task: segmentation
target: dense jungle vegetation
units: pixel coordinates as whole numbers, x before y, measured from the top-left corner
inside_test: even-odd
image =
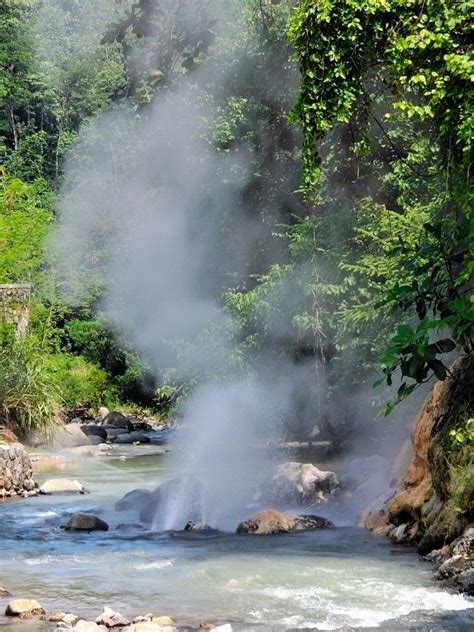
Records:
[[[212,115],[206,125],[208,154],[247,155],[252,173],[238,203],[261,220],[262,229],[258,249],[244,273],[230,277],[216,292],[238,327],[231,332],[243,366],[249,366],[259,349],[268,348],[292,361],[311,358],[326,369],[329,407],[336,399],[339,405],[364,383],[370,391],[374,380],[396,386],[395,396],[380,388],[372,392],[385,413],[431,378],[446,379],[453,357],[472,352],[474,317],[471,288],[473,268],[471,177],[473,125],[472,103],[474,67],[469,1],[459,0],[233,0],[222,14],[223,28],[207,0],[0,0],[1,187],[0,192],[0,283],[32,283],[29,335],[19,339],[4,322],[0,347],[0,420],[23,431],[71,413],[77,404],[140,407],[164,416],[199,376],[184,378],[167,367],[155,367],[112,327],[103,314],[101,279],[80,301],[70,302],[46,240],[54,225],[58,200],[75,182],[64,182],[64,167],[91,121],[106,109],[131,112],[135,124],[146,118],[152,101],[192,82],[204,60],[212,69],[199,89],[199,103],[205,102]],[[232,231],[232,216],[223,209],[221,231]],[[274,327],[283,314],[287,327]]]

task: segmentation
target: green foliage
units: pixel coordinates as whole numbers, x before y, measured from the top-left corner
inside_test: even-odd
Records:
[[[0,345],[0,422],[21,434],[27,433],[35,428],[45,428],[52,424],[59,411],[61,396],[58,384],[49,373],[47,365],[47,357],[43,344],[34,337],[30,336],[26,339],[17,339],[9,332],[3,331],[2,341]]]
[[[464,425],[453,429],[449,431],[450,442],[451,448],[455,447],[466,446],[470,446],[474,445],[474,418],[469,418],[465,421]]]
[[[57,384],[60,391],[62,405],[68,410],[73,409],[76,403],[87,403],[91,408],[96,409],[102,405],[107,405],[115,398],[115,392],[110,382],[110,378],[104,370],[80,356],[75,356],[65,353],[47,355],[43,358],[46,370],[50,376],[51,382]]]
[[[3,175],[0,179],[0,283],[30,282],[38,280],[38,275],[44,262],[44,255],[45,239],[52,223],[52,200],[50,191],[43,180],[36,180],[29,184],[17,179]]]
[[[337,267],[351,273],[356,288],[355,295],[345,297],[338,305],[340,320],[336,329],[363,335],[360,329],[380,317],[389,327],[394,318],[402,321],[381,359],[388,385],[399,371],[403,379],[396,399],[385,412],[434,374],[440,380],[448,375],[443,354],[472,351],[474,314],[470,286],[473,264],[469,173],[472,161],[472,74],[474,63],[469,41],[469,6],[465,1],[371,0],[326,0],[319,3],[303,0],[296,5],[288,33],[300,63],[301,89],[291,116],[304,130],[303,186],[309,199],[317,203],[320,215],[333,213],[330,186],[343,184],[355,217],[360,213],[361,204],[374,210],[351,222],[353,233],[350,242],[353,252],[344,256],[346,249],[342,242],[343,261]],[[339,181],[327,175],[338,169]],[[330,246],[324,256],[333,257]],[[338,129],[338,137],[328,133]],[[369,188],[363,183],[370,178]]]

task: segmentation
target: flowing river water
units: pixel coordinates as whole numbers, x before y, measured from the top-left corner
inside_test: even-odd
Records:
[[[200,622],[231,622],[235,630],[273,631],[305,629],[344,630],[359,628],[398,630],[469,630],[474,628],[473,601],[463,596],[446,592],[433,580],[430,564],[419,559],[412,549],[395,546],[353,526],[353,519],[331,514],[330,510],[317,512],[335,519],[336,529],[267,537],[227,534],[177,533],[153,534],[137,528],[125,531],[114,528],[120,523],[137,521],[136,514],[114,512],[114,502],[133,488],[142,487],[151,489],[171,475],[172,460],[164,449],[152,446],[144,450],[131,447],[108,456],[69,463],[61,472],[43,472],[36,477],[40,482],[53,476],[77,477],[91,493],[83,496],[44,496],[0,504],[0,582],[18,597],[36,598],[47,611],[58,608],[94,619],[106,604],[127,616],[148,613],[172,616],[178,623],[197,628]],[[72,511],[93,511],[110,524],[110,531],[87,534],[66,532],[60,528]],[[0,627],[25,632],[54,629],[50,623],[15,621],[0,616]],[[4,608],[9,599],[2,599],[0,608]]]

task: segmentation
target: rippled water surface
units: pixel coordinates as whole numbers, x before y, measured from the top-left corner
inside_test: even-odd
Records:
[[[170,615],[180,623],[196,626],[203,621],[231,621],[236,630],[345,629],[361,628],[435,630],[468,630],[474,627],[470,599],[443,591],[433,580],[430,567],[410,550],[394,546],[350,525],[350,521],[339,514],[333,516],[337,529],[270,537],[252,537],[229,534],[210,535],[183,533],[152,534],[142,530],[116,531],[117,523],[138,521],[133,513],[115,513],[113,503],[126,492],[136,487],[152,488],[169,475],[170,457],[151,446],[153,454],[122,458],[118,455],[85,460],[81,463],[71,463],[66,471],[39,475],[39,481],[53,476],[75,476],[91,491],[85,496],[47,496],[0,504],[0,535],[2,546],[0,565],[0,582],[16,595],[37,598],[47,610],[59,608],[92,618],[107,604],[126,615],[153,613]],[[78,510],[93,510],[111,525],[107,533],[79,534],[60,530],[70,513]],[[48,629],[48,624],[14,623],[0,617],[0,627],[7,626],[22,632]],[[123,454],[135,454],[130,447]],[[2,608],[8,600],[0,600]]]

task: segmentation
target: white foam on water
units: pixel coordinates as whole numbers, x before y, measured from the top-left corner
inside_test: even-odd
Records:
[[[135,565],[132,567],[136,570],[145,570],[162,569],[171,567],[175,565],[175,560],[169,559],[167,560],[158,560],[150,562]]]

